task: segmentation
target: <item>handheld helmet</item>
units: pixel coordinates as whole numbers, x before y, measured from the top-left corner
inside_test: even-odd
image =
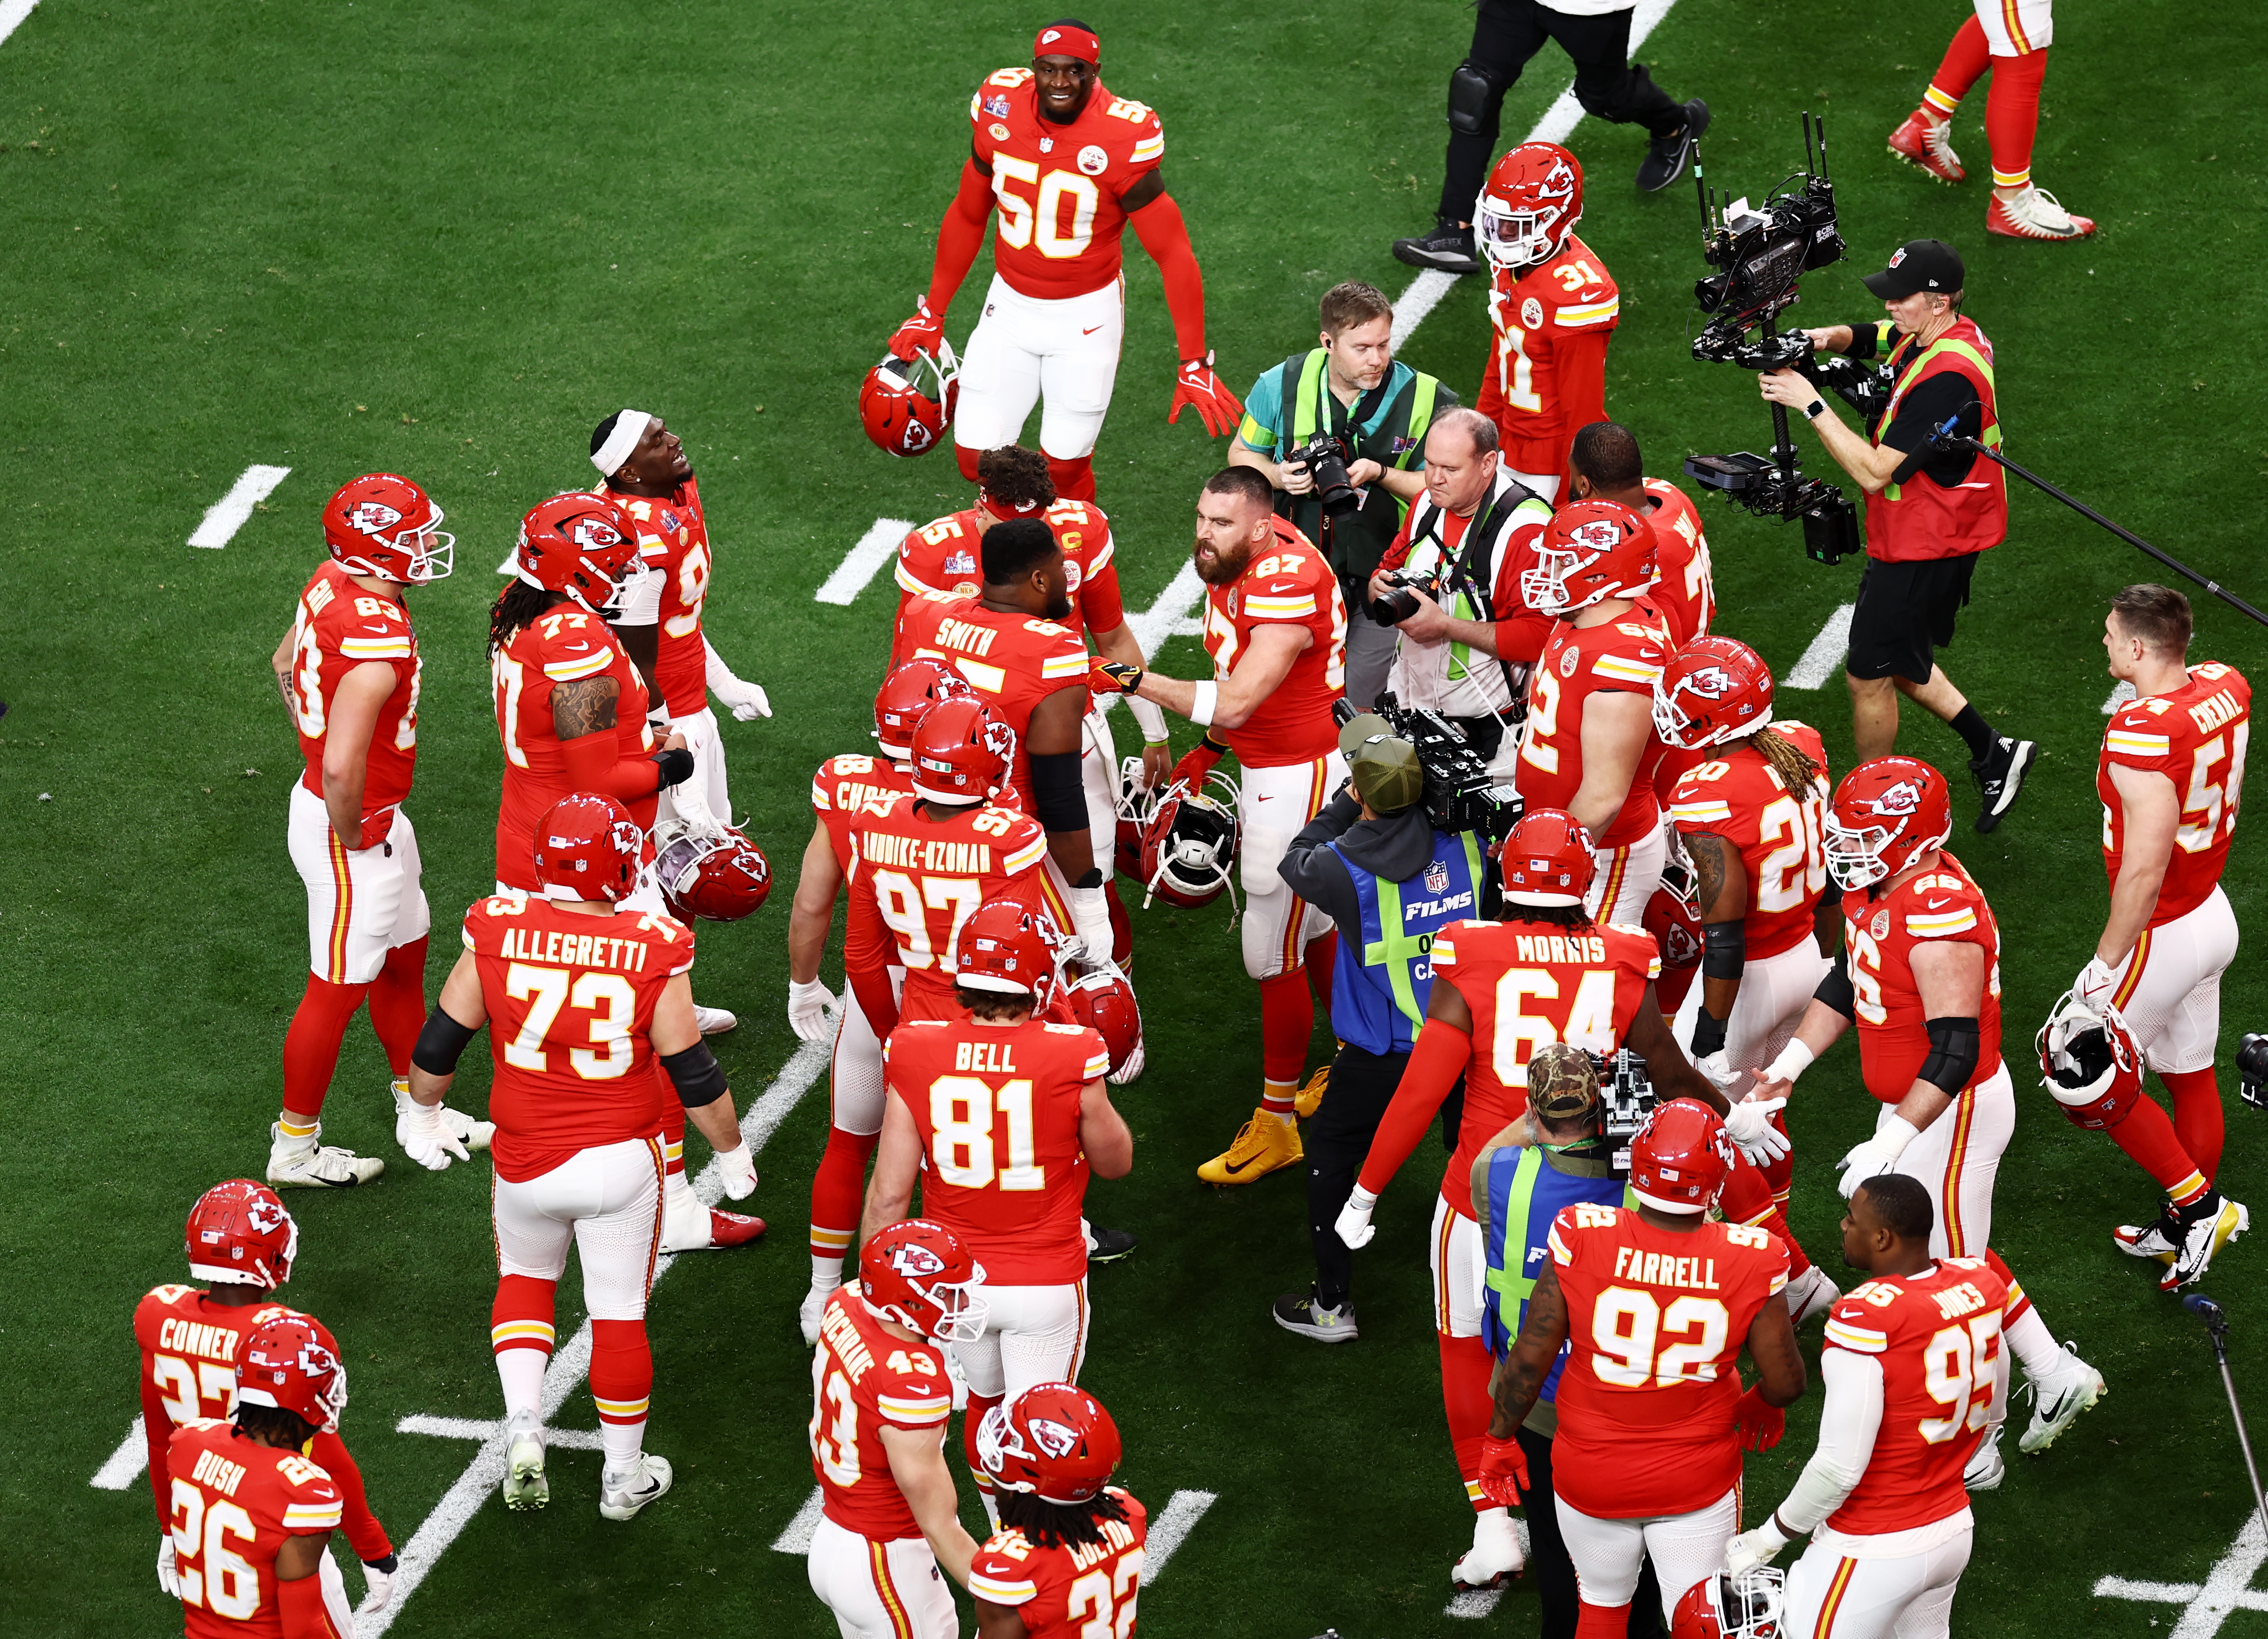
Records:
[[[2143,1092],[2143,1055],[2129,1027],[2117,1010],[2107,1007],[2099,1016],[2066,991],[2035,1037],[2043,1084],[2069,1121],[2082,1128],[2101,1130],[2118,1125]]]
[[[765,901],[773,886],[770,869],[763,853],[740,830],[728,826],[713,832],[697,832],[676,819],[656,827],[656,875],[671,915],[689,925],[695,919],[733,922],[754,914]]]
[[[940,334],[936,355],[902,358],[887,354],[866,373],[860,390],[858,411],[865,433],[877,446],[893,456],[909,457],[924,453],[942,440],[957,405],[959,360]]]

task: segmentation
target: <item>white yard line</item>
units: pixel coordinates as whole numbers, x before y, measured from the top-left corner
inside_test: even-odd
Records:
[[[815,593],[816,601],[846,606],[852,603],[882,566],[892,559],[899,544],[915,526],[908,520],[880,518],[870,527]]]
[[[1830,615],[1795,665],[1782,680],[1782,687],[1812,691],[1823,686],[1844,664],[1855,603],[1840,605]]]
[[[198,528],[188,537],[188,544],[194,548],[217,549],[224,548],[251,516],[256,505],[269,496],[291,471],[289,467],[254,464],[247,467],[227,494],[207,511]],[[4,39],[6,18],[0,13],[0,39]]]
[[[4,42],[26,18],[38,3],[38,0],[0,0],[0,42]]]
[[[2257,1510],[2250,1514],[2228,1551],[2211,1568],[2204,1584],[2171,1584],[2104,1576],[2093,1586],[2093,1596],[2185,1606],[2168,1639],[2214,1639],[2234,1610],[2268,1611],[2268,1593],[2251,1588],[2252,1581],[2268,1558],[2268,1534],[2264,1534],[2261,1517]]]
[[[815,1485],[790,1523],[770,1545],[774,1552],[799,1556],[807,1554],[823,1510],[824,1493]]]
[[[2126,681],[2119,681],[2106,699],[2102,708],[2102,715],[2113,715],[2123,706],[2137,697],[2137,692],[2132,683]]]
[[[127,1489],[146,1468],[147,1454],[144,1419],[137,1415],[124,1439],[89,1481],[93,1488],[121,1492]]]
[[[1216,1500],[1216,1493],[1184,1488],[1174,1492],[1165,1508],[1149,1523],[1145,1546],[1145,1566],[1141,1585],[1153,1586],[1179,1547]]]

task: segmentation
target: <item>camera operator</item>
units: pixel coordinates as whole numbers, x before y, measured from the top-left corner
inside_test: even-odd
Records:
[[[1306,1126],[1308,1216],[1318,1276],[1310,1293],[1281,1297],[1273,1308],[1278,1325],[1324,1343],[1351,1341],[1359,1334],[1350,1291],[1352,1254],[1334,1228],[1424,1023],[1432,983],[1430,953],[1434,931],[1450,922],[1476,915],[1485,871],[1484,840],[1473,833],[1450,834],[1434,827],[1423,803],[1424,776],[1415,746],[1375,716],[1359,715],[1341,728],[1340,746],[1350,769],[1349,783],[1290,843],[1278,871],[1291,889],[1332,916],[1340,944],[1333,972],[1330,1015],[1340,1044],[1321,1106]]]
[[[1257,379],[1247,397],[1244,417],[1229,452],[1229,463],[1261,470],[1276,491],[1275,511],[1325,550],[1350,608],[1344,660],[1346,695],[1359,711],[1371,709],[1393,657],[1394,636],[1363,613],[1363,589],[1409,507],[1425,490],[1425,479],[1417,467],[1432,418],[1459,401],[1447,386],[1392,358],[1392,305],[1382,291],[1358,280],[1333,286],[1322,298],[1320,347],[1291,357]]]
[[[1933,650],[1951,645],[1958,610],[1968,603],[1977,556],[2006,538],[2007,511],[2005,475],[1984,455],[1931,449],[1931,433],[1957,417],[1960,431],[1996,450],[1999,445],[1992,346],[1974,320],[1961,315],[1965,274],[1959,254],[1941,240],[1917,239],[1896,252],[1884,269],[1862,279],[1889,316],[1874,325],[1836,326],[1806,331],[1815,349],[1867,360],[1884,353],[1889,391],[1885,407],[1861,435],[1846,425],[1810,379],[1794,368],[1765,372],[1758,379],[1764,399],[1805,413],[1836,462],[1867,491],[1867,563],[1850,630],[1847,680],[1852,698],[1855,761],[1891,754],[1895,747],[1902,693],[1949,724],[1967,744],[1982,799],[1975,829],[1991,833],[2015,799],[2038,750],[2034,741],[2000,736],[1933,661]]]
[[[1516,737],[1504,733],[1524,699],[1528,670],[1549,638],[1553,623],[1521,601],[1518,568],[1531,561],[1533,545],[1552,517],[1550,505],[1521,485],[1500,459],[1498,429],[1486,415],[1462,407],[1438,415],[1425,440],[1425,494],[1414,503],[1366,588],[1369,618],[1399,633],[1388,685],[1403,709],[1432,709],[1457,724],[1492,772],[1509,782],[1517,752]]]

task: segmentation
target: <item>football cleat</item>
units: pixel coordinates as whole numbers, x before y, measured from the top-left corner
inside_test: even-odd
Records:
[[[643,1453],[637,1467],[621,1473],[607,1472],[603,1476],[600,1513],[608,1520],[627,1521],[670,1490],[674,1479],[673,1468],[666,1459],[649,1453]]]
[[[696,1027],[703,1037],[728,1033],[735,1029],[738,1023],[737,1015],[727,1010],[703,1006],[696,1004],[695,1008]]]
[[[1461,1590],[1502,1588],[1524,1570],[1525,1559],[1516,1526],[1507,1509],[1494,1507],[1476,1513],[1472,1547],[1456,1562],[1452,1570],[1452,1583]]]
[[[1964,1468],[1963,1483],[1969,1492],[1977,1493],[1998,1488],[2005,1479],[2006,1466],[1999,1448],[2003,1425],[1993,1423],[1987,1428]]]
[[[2179,1218],[2169,1204],[2159,1218],[2146,1225],[2122,1224],[2114,1228],[2114,1241],[2120,1250],[2132,1256],[2170,1263],[2176,1254],[2182,1233]]]
[[[540,1428],[532,1422],[522,1428],[515,1418],[508,1449],[507,1469],[501,1490],[505,1507],[516,1510],[541,1510],[549,1503],[549,1487],[545,1466],[545,1450]]]
[[[2039,754],[2036,742],[2012,739],[2001,737],[1994,752],[1981,762],[1972,761],[1969,766],[1978,784],[1982,801],[1974,828],[1980,833],[1991,833],[2018,796],[2029,768]]]
[[[1304,1159],[1304,1149],[1294,1121],[1281,1120],[1262,1107],[1241,1127],[1229,1150],[1201,1165],[1197,1172],[1201,1180],[1217,1185],[1241,1185]]]
[[[2063,1344],[2058,1365],[2043,1378],[2031,1378],[2029,1385],[2034,1395],[2034,1410],[2031,1422],[2019,1441],[2019,1450],[2027,1454],[2036,1454],[2048,1449],[2083,1411],[2092,1407],[2108,1391],[2101,1374],[2077,1356],[2072,1343]]]
[[[2223,1198],[2218,1192],[2210,1191],[2194,1207],[2181,1212],[2181,1243],[2160,1284],[2161,1290],[2174,1291],[2201,1278],[2220,1250],[2249,1229],[2249,1210],[2243,1204]]]
[[[1316,1069],[1299,1090],[1294,1099],[1294,1112],[1299,1119],[1304,1120],[1313,1116],[1318,1110],[1327,1091],[1330,1074],[1330,1065],[1327,1063]]]
[[[2091,236],[2095,231],[2095,221],[2067,211],[2054,196],[2034,184],[2024,188],[2014,200],[2004,200],[1996,193],[1989,204],[1986,226],[1989,233],[2030,240],[2070,240]]]
[[[444,1105],[438,1112],[445,1128],[469,1150],[483,1150],[491,1148],[494,1123],[479,1120]],[[406,1112],[411,1103],[407,1079],[396,1079],[392,1085],[398,1116]]]
[[[711,1208],[708,1210],[710,1236],[706,1249],[726,1250],[752,1243],[763,1237],[767,1225],[762,1218]]]
[[[1089,1244],[1088,1260],[1090,1264],[1103,1264],[1120,1260],[1136,1250],[1138,1244],[1137,1238],[1128,1231],[1089,1225],[1086,1228]]]
[[[1306,1294],[1289,1294],[1277,1299],[1271,1311],[1275,1323],[1284,1329],[1322,1343],[1340,1343],[1357,1340],[1359,1333],[1351,1301],[1344,1300],[1336,1309],[1321,1305],[1313,1289]]]
[[[1965,179],[1965,172],[1949,141],[1949,120],[1932,120],[1925,110],[1918,107],[1889,137],[1889,151],[1895,156],[1912,165],[1942,184],[1957,184]]]
[[[1793,1324],[1799,1327],[1814,1316],[1828,1314],[1840,1297],[1839,1290],[1822,1268],[1814,1265],[1802,1275],[1788,1282],[1784,1290]]]
[[[279,1126],[271,1125],[271,1150],[266,1171],[266,1181],[273,1187],[350,1187],[371,1181],[383,1173],[386,1163],[376,1158],[363,1158],[344,1148],[320,1145],[320,1127],[319,1123],[314,1133],[304,1140],[286,1139]]]
[[[821,1321],[826,1302],[834,1289],[822,1290],[815,1286],[807,1291],[799,1307],[798,1317],[799,1328],[806,1348],[815,1348],[818,1341]]]

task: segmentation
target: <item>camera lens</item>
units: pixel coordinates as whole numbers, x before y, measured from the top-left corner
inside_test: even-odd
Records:
[[[1415,614],[1418,606],[1416,598],[1407,590],[1396,587],[1367,603],[1367,613],[1373,624],[1383,626],[1395,625]]]

